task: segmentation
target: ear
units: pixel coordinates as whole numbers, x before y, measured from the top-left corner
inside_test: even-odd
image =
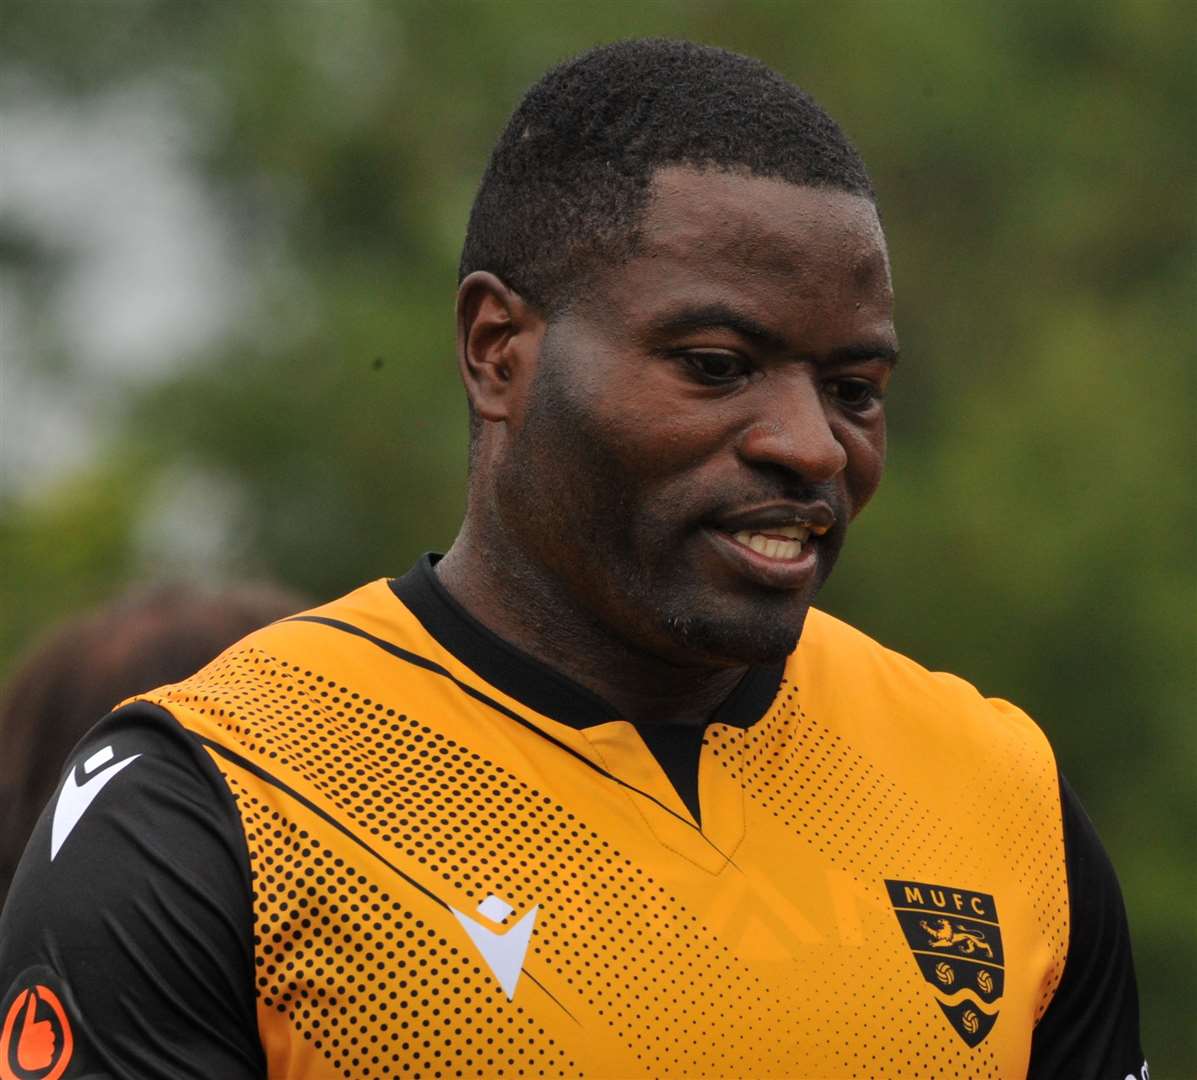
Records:
[[[460,373],[475,414],[483,420],[519,423],[537,361],[545,327],[544,319],[536,309],[494,274],[484,271],[475,271],[466,276],[459,287],[457,299],[457,354]]]

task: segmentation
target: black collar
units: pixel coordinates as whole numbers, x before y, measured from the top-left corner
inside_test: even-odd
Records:
[[[434,639],[493,686],[545,716],[578,729],[621,719],[615,708],[587,688],[509,644],[468,613],[446,590],[432,568],[440,556],[430,553],[421,557],[403,577],[388,581],[393,592],[407,606]],[[750,667],[736,687],[716,710],[709,722],[746,728],[760,720],[776,697],[785,666],[780,664]]]

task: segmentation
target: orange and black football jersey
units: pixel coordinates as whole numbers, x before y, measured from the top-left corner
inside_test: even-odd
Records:
[[[1140,1077],[1136,993],[1118,887],[1087,821],[1062,783],[1043,733],[1020,712],[950,676],[930,673],[829,616],[812,610],[799,647],[784,665],[751,669],[705,727],[632,726],[594,695],[507,645],[454,604],[426,559],[412,571],[253,634],[193,677],[120,709],[85,739],[31,842],[1,928],[0,1079],[81,1075],[309,1078],[405,1076],[776,1077]]]

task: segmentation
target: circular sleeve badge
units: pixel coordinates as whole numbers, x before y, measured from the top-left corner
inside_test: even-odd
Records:
[[[59,1080],[70,1063],[74,1048],[73,1032],[65,1009],[58,995],[49,987],[41,983],[33,983],[19,990],[6,1010],[0,1035],[0,1080]]]

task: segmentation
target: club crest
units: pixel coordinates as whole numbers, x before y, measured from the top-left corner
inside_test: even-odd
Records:
[[[971,1048],[976,1046],[988,1035],[998,1017],[998,1006],[1004,990],[1004,957],[995,901],[989,894],[914,881],[886,880],[888,894],[906,941],[919,968],[951,1026]]]

